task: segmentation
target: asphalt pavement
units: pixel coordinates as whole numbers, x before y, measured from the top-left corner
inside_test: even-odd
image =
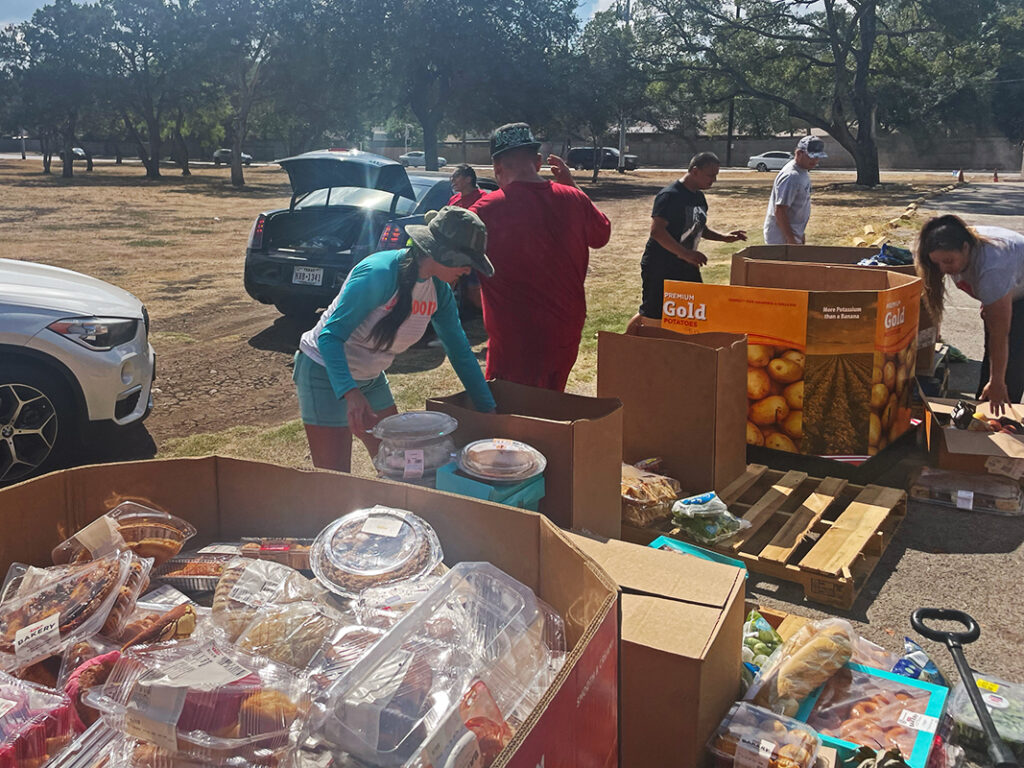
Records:
[[[802,599],[801,588],[749,574],[748,597],[772,607],[812,617],[841,616],[852,621],[856,629],[869,639],[892,651],[900,651],[905,634],[921,644],[952,682],[958,679],[949,653],[943,646],[917,637],[909,625],[910,612],[921,606],[961,609],[973,616],[981,626],[981,639],[965,648],[968,660],[977,671],[1024,683],[1024,612],[1021,586],[1024,575],[1024,517],[1004,517],[909,503],[907,517],[850,611],[831,610]],[[929,209],[921,214],[956,213],[972,224],[996,225],[1024,232],[1024,183],[972,183],[929,201]],[[940,335],[965,353],[971,361],[951,366],[952,386],[963,392],[975,391],[983,348],[983,333],[978,303],[951,285]],[[929,461],[924,448],[912,444],[894,455],[877,483],[904,487],[913,471]],[[985,765],[984,756],[971,755],[971,763]]]

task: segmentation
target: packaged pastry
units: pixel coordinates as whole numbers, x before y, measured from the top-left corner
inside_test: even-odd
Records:
[[[519,483],[536,476],[544,472],[547,462],[543,454],[533,447],[523,442],[502,438],[493,438],[471,442],[459,452],[458,465],[460,470],[471,477],[493,483]]]
[[[135,502],[127,501],[120,504],[55,548],[52,554],[54,562],[58,564],[86,561],[100,555],[128,547],[141,557],[153,558],[156,567],[180,552],[185,542],[196,534],[196,529],[188,522],[168,513]]]
[[[261,755],[294,751],[296,735],[308,710],[305,684],[285,667],[216,641],[131,648],[121,655],[101,691],[94,688],[85,695],[86,703],[99,709],[108,726],[130,737],[172,753],[218,765],[238,760],[254,761]]]
[[[238,557],[241,551],[239,546],[215,546],[176,555],[154,570],[153,574],[162,584],[195,593],[209,592],[214,590],[227,564]]]
[[[788,717],[763,709],[746,702],[737,702],[731,709],[708,742],[708,750],[714,758],[715,768],[731,768],[735,766],[763,766],[767,768],[811,768],[814,764],[821,742],[817,733],[805,724]]]
[[[274,562],[235,557],[226,565],[218,582],[214,595],[212,617],[215,624],[224,630],[232,641],[268,606],[320,599],[324,593],[322,588],[290,567]]]
[[[1016,516],[1024,514],[1024,494],[1019,483],[1008,478],[992,475],[959,472],[923,466],[911,482],[909,494],[911,498],[943,506],[1006,516]]]
[[[46,768],[117,768],[117,764],[111,762],[112,752],[120,737],[101,720],[99,720],[71,741],[65,750],[46,764]]]
[[[62,687],[72,704],[73,724],[76,733],[81,733],[99,720],[99,712],[85,704],[84,697],[88,691],[104,684],[108,678],[120,656],[120,651],[115,649],[92,657],[78,665],[70,674]]]
[[[327,639],[346,623],[344,616],[330,608],[313,602],[296,602],[283,605],[269,606],[258,615],[241,633],[236,641],[237,646],[247,652],[265,657],[277,662],[301,669],[305,669]]]
[[[130,561],[127,578],[119,590],[118,595],[105,622],[99,633],[112,638],[118,637],[124,629],[129,617],[134,610],[140,594],[149,587],[149,576],[154,562],[152,558],[142,558],[133,553]]]
[[[117,638],[123,648],[139,645],[184,640],[190,638],[196,630],[198,622],[197,608],[192,603],[184,603],[173,607],[166,611],[154,611],[146,610],[126,624]]]
[[[0,671],[0,768],[39,768],[63,750],[72,738],[72,718],[70,702],[64,694],[17,679]]]
[[[773,653],[764,665],[745,695],[746,699],[763,708],[791,717],[795,715],[804,699],[843,667],[851,657],[856,635],[848,622],[836,618],[805,624]]]
[[[670,517],[672,504],[678,498],[681,488],[680,483],[672,478],[623,463],[621,473],[622,518],[624,522],[637,527],[646,527]]]
[[[328,686],[315,688],[310,730],[330,745],[374,766],[427,765],[431,755],[445,754],[465,738],[481,754],[495,756],[545,691],[559,668],[566,644],[561,619],[526,588],[488,563],[461,563],[452,568],[405,617],[367,647],[353,649],[354,663],[325,677]],[[472,700],[493,702],[493,717],[477,731],[463,717],[469,692]],[[372,638],[371,628],[360,628]]]
[[[452,435],[459,423],[448,414],[432,411],[410,411],[383,418],[371,431],[381,441],[377,454],[374,458],[374,465],[381,477],[410,482],[419,482],[434,487],[432,482],[438,468],[450,462],[455,452],[455,443]]]
[[[1024,761],[1024,684],[1007,681],[991,675],[975,672],[974,679],[988,711],[1002,740],[1014,753],[1019,760]],[[954,689],[949,700],[948,711],[953,720],[960,743],[982,753],[986,750],[987,744],[978,716],[971,703],[962,680]]]
[[[25,667],[49,656],[62,653],[68,645],[97,634],[103,626],[129,575],[134,555],[126,551],[74,566],[55,566],[49,578],[34,578],[30,584],[24,582],[15,596],[4,602],[0,608],[0,652],[13,653],[17,667]]]
[[[310,552],[310,564],[316,578],[329,590],[344,597],[356,597],[365,589],[419,578],[431,572],[444,558],[436,533],[424,520],[410,512],[381,506],[369,509],[357,510],[331,523],[316,537]]]
[[[277,538],[252,538],[244,537],[239,551],[242,556],[255,559],[269,560],[283,564],[299,570],[309,570],[309,551],[314,539],[285,537]]]
[[[365,590],[351,604],[359,623],[366,626],[372,626],[386,629],[391,627],[426,596],[438,583],[440,576],[431,574],[414,581],[400,582],[379,587],[372,587]]]

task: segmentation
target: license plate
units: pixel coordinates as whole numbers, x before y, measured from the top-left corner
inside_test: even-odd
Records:
[[[323,281],[323,269],[318,267],[295,266],[293,269],[292,283],[297,284],[321,286]]]

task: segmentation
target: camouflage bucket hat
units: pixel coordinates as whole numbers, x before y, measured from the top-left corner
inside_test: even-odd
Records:
[[[453,206],[447,206],[438,211],[430,211],[424,216],[424,225],[407,225],[406,232],[416,246],[430,255],[435,261],[450,267],[470,266],[488,278],[494,274],[494,267],[486,255],[486,225],[477,215],[465,209]]]

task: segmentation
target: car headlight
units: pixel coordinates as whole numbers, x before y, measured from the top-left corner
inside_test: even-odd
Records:
[[[94,317],[76,317],[56,321],[47,326],[51,330],[76,342],[90,349],[98,351],[106,351],[132,340],[137,332],[138,320],[133,319]]]

